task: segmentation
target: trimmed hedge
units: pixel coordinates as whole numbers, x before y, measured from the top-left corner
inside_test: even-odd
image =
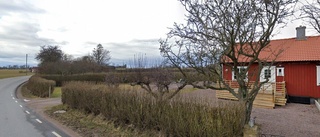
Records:
[[[74,109],[78,109],[83,110],[88,113],[92,113],[96,115],[101,114],[107,118],[113,120],[120,125],[129,125],[142,130],[157,130],[168,136],[242,136],[243,122],[245,114],[244,105],[238,104],[228,104],[223,105],[221,104],[216,107],[209,106],[193,102],[182,100],[178,100],[167,102],[157,102],[151,97],[145,94],[133,92],[128,92],[120,91],[116,88],[111,88],[104,85],[97,85],[84,82],[71,82],[62,87],[62,102]]]
[[[53,80],[56,81],[56,85],[58,86],[62,86],[63,84],[63,83],[71,81],[88,81],[97,83],[104,82],[105,82],[106,73],[86,73],[86,74],[82,74],[66,75],[40,75],[41,77],[49,80]]]
[[[49,97],[49,88],[50,86],[50,90],[51,92],[50,94],[52,93],[53,93],[55,85],[56,85],[55,81],[51,80],[49,80],[36,76],[32,76],[28,81],[27,85],[28,91],[29,89],[31,93],[36,96],[41,97]]]

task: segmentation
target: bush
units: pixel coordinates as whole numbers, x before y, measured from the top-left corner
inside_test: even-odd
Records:
[[[50,86],[51,95],[54,90],[55,85],[56,85],[55,81],[51,80],[49,80],[36,76],[32,76],[29,80],[27,84],[27,88],[30,90],[33,95],[40,97],[49,97],[49,88]]]
[[[242,133],[243,122],[245,114],[243,105],[237,104],[221,104],[216,107],[209,106],[193,102],[187,102],[179,99],[168,102],[157,102],[148,95],[132,92],[128,92],[120,91],[115,88],[110,88],[104,85],[98,85],[82,82],[69,82],[62,89],[62,102],[70,106],[71,108],[83,110],[88,113],[92,113],[95,115],[101,114],[107,118],[113,120],[120,125],[127,125],[129,124],[136,128],[143,130],[147,129],[154,130],[158,130],[167,136],[240,136]]]

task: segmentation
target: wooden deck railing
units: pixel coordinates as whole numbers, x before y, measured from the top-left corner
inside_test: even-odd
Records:
[[[269,108],[274,108],[275,105],[279,105],[283,106],[285,105],[287,100],[286,97],[286,92],[285,83],[284,81],[282,82],[273,82],[264,84],[259,91],[259,93],[256,98],[254,102],[254,106],[258,107]],[[237,100],[237,98],[232,95],[229,91],[225,90],[217,90],[216,93],[217,98],[226,99]],[[225,81],[226,85],[227,84],[236,91],[238,90],[239,86],[237,82],[238,81]],[[252,86],[254,83],[254,81],[250,81],[246,84],[248,84],[248,87],[252,87]]]

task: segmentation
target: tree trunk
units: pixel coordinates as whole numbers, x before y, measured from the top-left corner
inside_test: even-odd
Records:
[[[244,120],[245,123],[243,124],[248,124],[248,123],[250,119],[252,110],[253,104],[254,99],[247,99],[249,100],[244,100],[244,102],[243,102],[245,105],[245,122]]]

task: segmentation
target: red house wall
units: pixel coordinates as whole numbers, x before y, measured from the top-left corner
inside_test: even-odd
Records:
[[[257,74],[257,69],[258,65],[257,64],[253,64],[249,69],[248,75],[248,79],[251,81],[255,81],[257,75],[256,72]],[[225,65],[223,65],[223,76],[225,80],[232,80],[232,68],[229,67]]]
[[[284,80],[286,83],[286,87],[288,95],[293,96],[309,97],[316,98],[320,98],[320,86],[316,86],[316,64],[314,63],[285,63],[287,64],[283,64],[284,68]]]
[[[285,81],[286,83],[286,87],[288,95],[293,96],[305,97],[320,98],[320,86],[316,86],[316,64],[312,62],[310,63],[281,63],[281,67],[284,67],[284,76],[276,76],[276,81],[279,82]],[[228,67],[225,65],[223,65],[223,76],[225,80],[232,80],[232,69]],[[254,81],[256,77],[255,72],[257,65],[253,65],[249,70],[248,76],[249,76],[250,81]]]
[[[229,67],[225,65],[222,66],[222,70],[223,78],[226,80],[232,80],[232,68]]]

